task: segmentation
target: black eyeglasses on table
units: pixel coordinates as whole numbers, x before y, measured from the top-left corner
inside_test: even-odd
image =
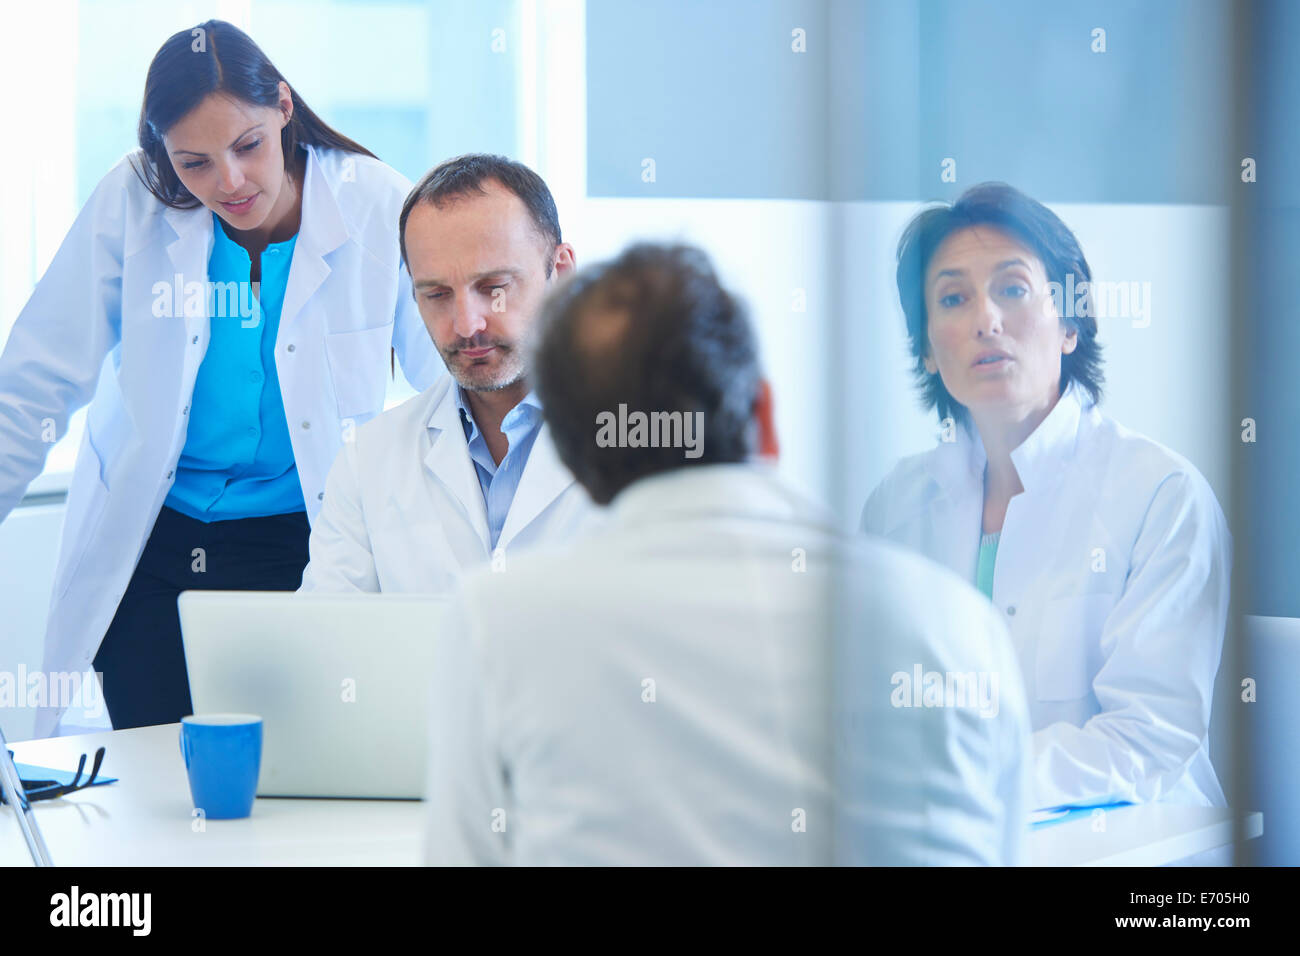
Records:
[[[82,777],[88,756],[83,753],[72,781],[65,783],[55,780],[20,780],[26,797],[29,802],[56,798],[94,785],[105,755],[105,748],[100,746],[95,753],[93,763],[88,777],[83,782]],[[0,803],[7,803],[2,794],[0,794]],[[13,752],[9,751],[10,760],[13,760]]]

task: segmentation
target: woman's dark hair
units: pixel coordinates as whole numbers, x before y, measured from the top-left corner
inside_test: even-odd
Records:
[[[187,209],[201,205],[175,174],[161,137],[209,94],[220,92],[255,106],[276,107],[279,102],[279,84],[285,78],[247,34],[223,20],[208,20],[189,30],[180,31],[169,38],[156,53],[148,70],[138,129],[138,142],[147,161],[135,166],[136,173],[152,194],[169,207]],[[281,132],[281,144],[287,170],[294,161],[298,145],[307,144],[373,156],[367,149],[331,128],[315,114],[290,85],[293,115]]]
[[[940,419],[967,420],[967,411],[946,389],[938,372],[928,373],[923,362],[929,350],[925,289],[925,278],[932,257],[943,241],[955,232],[974,226],[988,226],[998,229],[1026,246],[1042,261],[1048,280],[1063,290],[1086,288],[1091,284],[1091,270],[1074,234],[1050,209],[1007,184],[992,182],[970,187],[953,204],[934,206],[921,211],[907,226],[898,245],[896,281],[915,362],[914,371],[925,409],[937,408]],[[1097,325],[1091,296],[1083,296],[1086,308],[1057,310],[1062,320],[1078,334],[1075,351],[1062,356],[1060,392],[1076,381],[1090,396],[1094,403],[1100,401],[1104,379],[1101,366],[1101,345],[1096,341]]]

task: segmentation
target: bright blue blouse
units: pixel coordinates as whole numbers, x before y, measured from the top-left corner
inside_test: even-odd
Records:
[[[290,513],[305,510],[274,360],[277,332],[296,237],[268,245],[261,255],[261,280],[256,297],[250,293],[251,260],[246,250],[228,236],[214,212],[214,241],[207,270],[212,284],[210,341],[196,378],[190,406],[186,441],[178,464],[175,482],[165,502],[168,507],[205,522]]]

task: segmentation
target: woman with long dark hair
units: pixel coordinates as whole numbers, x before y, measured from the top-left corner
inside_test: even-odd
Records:
[[[416,388],[430,385],[443,368],[417,312],[400,258],[396,223],[409,181],[318,118],[248,35],[226,22],[210,20],[167,39],[149,66],[138,130],[139,150],[123,158],[97,186],[17,320],[0,363],[0,520],[19,500],[73,411],[90,400],[88,420],[71,485],[45,643],[46,679],[95,667],[116,729],[175,721],[192,710],[175,601],[183,589],[296,590],[307,560],[309,523],[320,508],[327,470],[353,428],[382,411],[392,351]],[[68,702],[52,699],[38,717],[37,734],[51,734]]]

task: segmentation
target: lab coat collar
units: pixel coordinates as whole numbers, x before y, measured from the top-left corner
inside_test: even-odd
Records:
[[[1027,439],[1011,452],[1011,457],[1022,484],[1027,492],[1046,485],[1062,476],[1074,456],[1081,418],[1081,401],[1077,385],[1072,383],[1047,416]]]
[[[543,422],[532,446],[498,541],[498,547],[504,547],[575,482],[574,476],[562,463],[550,435],[549,425]]]
[[[334,194],[321,166],[315,148],[309,145],[305,147],[308,156],[301,200],[301,223],[288,278],[282,307],[280,328],[282,336],[286,327],[291,325],[301,309],[332,271],[324,257],[346,243],[349,237],[349,230]]]
[[[743,463],[697,465],[690,464],[636,481],[617,495],[609,506],[611,520],[617,523],[634,524],[645,522],[687,521],[704,516],[725,516],[759,518],[781,521],[807,521],[810,517],[830,530],[834,525],[826,510],[806,499],[783,482],[772,465],[759,461]]]
[[[430,430],[432,444],[425,458],[425,465],[451,492],[461,504],[486,550],[490,550],[490,538],[482,490],[468,447],[460,417],[457,385],[449,373],[435,389],[436,393],[427,426]],[[543,423],[532,446],[498,541],[498,548],[505,547],[552,503],[574,483],[574,477],[562,463],[551,439],[548,425]]]
[[[464,434],[455,397],[455,382],[448,373],[431,390],[432,410],[426,424],[430,432],[431,445],[424,459],[425,466],[448,490],[461,505],[467,518],[483,544],[485,553],[491,549],[485,502]]]
[[[538,428],[509,508],[498,541],[498,548],[504,548],[576,480],[562,463],[551,439],[548,425],[543,420]],[[471,409],[468,398],[458,383],[451,388],[457,413],[470,423],[470,434],[467,445],[480,431]],[[530,390],[518,404],[506,414],[503,425],[524,414],[541,415],[541,403],[534,390]]]
[[[1027,492],[1046,485],[1064,473],[1066,464],[1074,455],[1085,402],[1091,401],[1076,383],[1072,383],[1060,397],[1053,409],[1027,438],[1010,453],[1023,487]],[[987,457],[980,437],[973,424],[964,424],[958,428],[956,442],[939,444],[929,463],[931,475],[946,492],[955,498],[963,490],[973,486],[982,488]]]
[[[188,307],[191,300],[185,293],[190,283],[206,282],[208,278],[208,260],[214,239],[212,214],[204,205],[189,209],[164,208],[163,218],[176,236],[166,247],[174,273],[166,279],[175,282],[180,288],[173,291],[172,296],[183,297],[187,306],[184,317],[187,335],[201,336],[206,344],[211,297],[203,294],[201,308],[192,315]]]

